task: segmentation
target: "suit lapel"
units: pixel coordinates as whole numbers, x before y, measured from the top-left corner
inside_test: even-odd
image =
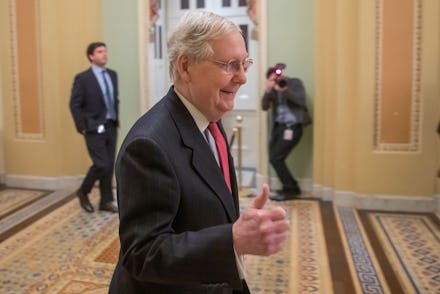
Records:
[[[231,195],[227,186],[223,179],[223,175],[217,164],[208,144],[199,130],[189,112],[177,96],[172,87],[165,99],[168,99],[169,103],[168,103],[170,114],[175,122],[183,141],[186,146],[192,150],[192,156],[191,161],[194,168],[200,176],[214,192],[222,203],[231,221],[237,220],[238,214],[238,206]],[[232,187],[234,195],[236,195],[236,185]]]
[[[88,69],[87,73],[89,76],[88,80],[93,82],[98,89],[100,90],[101,94],[102,94],[101,88],[99,84],[99,82],[92,69],[93,68],[89,68],[89,71]]]

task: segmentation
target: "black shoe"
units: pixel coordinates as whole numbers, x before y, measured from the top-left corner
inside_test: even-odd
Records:
[[[290,195],[295,195],[298,199],[299,197],[302,193],[301,189],[298,186],[298,188],[291,190],[283,190],[285,191],[281,194]]]
[[[79,190],[78,189],[77,193],[76,193],[78,197],[80,202],[80,206],[87,212],[89,213],[93,213],[94,212],[94,208],[90,202],[87,194],[85,194]]]
[[[270,195],[269,198],[274,201],[284,201],[291,200],[300,199],[299,196],[301,195],[301,191],[299,188],[292,191],[278,190],[276,190],[280,192],[279,193],[273,194]]]
[[[296,195],[290,194],[275,194],[277,195],[273,195],[269,196],[270,199],[274,201],[285,201],[299,199]]]
[[[100,204],[99,209],[101,211],[106,211],[114,213],[117,213],[118,211],[118,209],[116,205],[111,202],[106,202],[108,203]]]
[[[279,189],[275,190],[275,193],[280,194],[301,194],[302,192],[300,188],[298,186],[297,188],[285,190],[286,189]]]

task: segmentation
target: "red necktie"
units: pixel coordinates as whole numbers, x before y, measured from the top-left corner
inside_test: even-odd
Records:
[[[229,189],[231,191],[230,175],[229,171],[228,156],[227,151],[226,142],[217,125],[215,122],[210,122],[208,128],[212,135],[215,141],[220,161],[222,170],[223,172],[224,178]]]

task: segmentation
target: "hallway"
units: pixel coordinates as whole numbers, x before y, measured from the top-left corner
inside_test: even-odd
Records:
[[[281,252],[271,257],[246,256],[245,260],[248,282],[253,293],[440,293],[440,223],[438,217],[432,214],[397,213],[357,210],[347,207],[334,207],[331,203],[308,199],[280,203],[286,210],[291,221],[291,231],[290,238]],[[88,214],[81,210],[77,200],[71,193],[57,194],[57,203],[50,202],[51,192],[3,188],[0,193],[0,293],[107,293],[107,289],[118,254],[119,242],[117,237],[118,223],[117,215],[101,212]],[[245,207],[253,198],[241,198],[241,208]],[[95,189],[91,197],[94,204],[99,200]],[[30,219],[19,219],[24,210]],[[279,205],[270,201],[267,206]]]

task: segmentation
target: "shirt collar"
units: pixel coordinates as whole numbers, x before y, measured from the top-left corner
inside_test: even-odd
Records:
[[[92,71],[96,74],[102,74],[102,71],[107,69],[104,67],[100,67],[94,64],[91,65]]]
[[[185,106],[190,113],[197,126],[201,133],[204,133],[209,124],[209,122],[203,114],[189,101],[180,93],[178,91],[175,87],[174,90],[179,98]]]

